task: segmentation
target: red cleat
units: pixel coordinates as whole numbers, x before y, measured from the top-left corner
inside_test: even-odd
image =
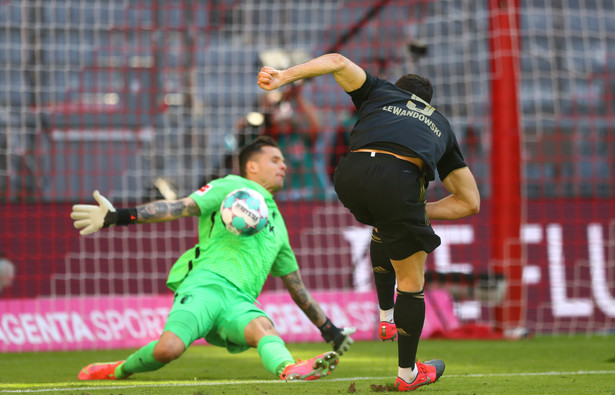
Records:
[[[79,372],[78,377],[79,380],[116,380],[115,373],[115,368],[125,361],[116,361],[118,362],[96,363],[90,364],[85,367]]]
[[[335,352],[331,351],[320,355],[306,361],[299,361],[286,367],[280,376],[281,379],[286,381],[297,380],[314,380],[330,374],[336,367],[339,361],[339,355]]]
[[[379,338],[383,341],[388,341],[386,340],[395,341],[396,336],[397,332],[396,325],[393,323],[388,322],[384,321],[380,321],[378,330]]]
[[[399,377],[398,376],[395,382],[395,388],[400,392],[412,391],[415,390],[421,386],[435,383],[440,378],[444,371],[445,365],[443,361],[439,360],[430,360],[423,363],[417,361],[416,365],[418,370],[418,374],[412,383],[408,383]]]

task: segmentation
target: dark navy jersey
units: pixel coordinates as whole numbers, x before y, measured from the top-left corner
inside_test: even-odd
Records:
[[[358,111],[358,119],[350,135],[350,150],[376,146],[380,143],[390,143],[400,145],[408,148],[424,161],[427,180],[434,180],[436,168],[442,181],[453,170],[467,166],[460,151],[457,141],[449,123],[444,116],[433,107],[412,93],[401,89],[389,82],[378,78],[367,73],[367,79],[361,88],[349,93]]]

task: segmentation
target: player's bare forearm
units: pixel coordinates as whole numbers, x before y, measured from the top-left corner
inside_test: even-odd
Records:
[[[426,213],[430,219],[439,220],[452,220],[462,218],[479,213],[480,207],[480,195],[474,177],[468,168],[464,167],[451,172],[443,181],[443,185],[452,194],[436,202],[431,202],[426,204]]]
[[[200,215],[200,209],[194,200],[189,197],[173,201],[165,200],[157,201],[138,206],[137,209],[137,223],[150,223],[171,221],[179,218]]]
[[[310,60],[306,62],[289,68],[284,70],[277,70],[267,66],[263,67],[259,73],[257,81],[259,86],[263,89],[268,90],[273,90],[292,82],[306,78],[310,78],[332,73],[337,83],[346,91],[351,92],[361,87],[365,81],[366,77],[365,71],[360,67],[342,55],[334,53],[330,53]]]
[[[298,270],[281,277],[282,281],[289,292],[293,300],[302,310],[314,325],[319,326],[323,325],[327,318],[320,306],[306,289]]]
[[[477,212],[454,195],[450,195],[436,202],[430,202],[426,204],[426,210],[428,217],[432,220],[453,220],[463,218],[477,213]]]

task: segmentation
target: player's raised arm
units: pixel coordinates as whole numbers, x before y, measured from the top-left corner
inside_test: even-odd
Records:
[[[92,195],[99,205],[79,204],[73,206],[70,216],[74,221],[74,228],[81,229],[80,234],[85,235],[93,233],[103,228],[119,225],[127,225],[137,223],[145,223],[164,222],[174,220],[183,217],[200,215],[200,209],[196,203],[192,198],[188,197],[172,201],[166,200],[157,201],[130,208],[124,208],[116,209],[108,199],[107,199],[96,190]]]
[[[306,78],[310,78],[328,74],[332,74],[337,82],[346,92],[350,92],[360,88],[366,80],[366,74],[363,69],[342,55],[335,53],[330,53],[310,60],[304,63],[282,70],[278,70],[268,66],[263,67],[258,74],[257,81],[258,85],[263,89],[270,91],[292,82]]]
[[[349,350],[350,346],[354,341],[350,336],[356,331],[356,328],[337,328],[325,314],[319,304],[312,296],[306,288],[298,270],[297,270],[281,277],[283,282],[290,294],[293,300],[301,309],[311,321],[314,325],[318,327],[324,340],[331,345],[336,352],[340,355]]]

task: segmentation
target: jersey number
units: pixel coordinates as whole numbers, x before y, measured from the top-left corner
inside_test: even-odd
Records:
[[[426,102],[419,97],[413,94],[411,98],[412,100],[409,100],[406,105],[409,109],[420,113],[426,116],[431,116],[435,110],[435,108],[431,106]],[[413,100],[417,101],[421,102],[424,106],[424,108],[419,108]]]

